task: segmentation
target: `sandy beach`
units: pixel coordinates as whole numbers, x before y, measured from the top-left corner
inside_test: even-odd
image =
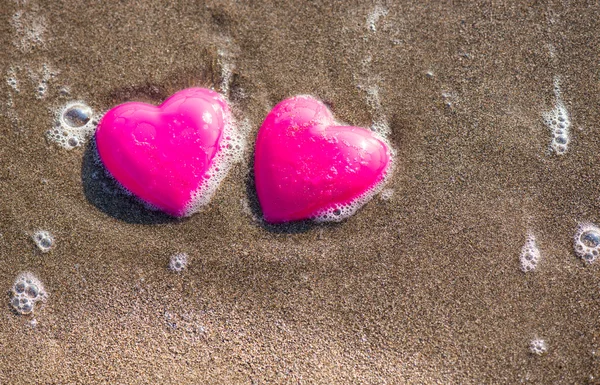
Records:
[[[573,239],[579,223],[600,223],[600,60],[600,4],[580,2],[306,1],[157,1],[5,0],[0,15],[0,209],[0,316],[0,384],[600,384],[600,260],[588,264],[575,254]],[[149,210],[131,197],[123,194],[94,161],[94,141],[67,151],[45,135],[55,125],[57,111],[71,101],[81,101],[93,108],[95,120],[118,103],[134,100],[158,104],[174,92],[190,86],[211,87],[228,97],[238,123],[248,132],[243,160],[235,164],[208,206],[193,216],[179,220]],[[383,191],[344,223],[267,225],[262,221],[252,179],[254,140],[264,117],[279,101],[303,93],[322,99],[341,123],[374,128],[387,137],[396,154],[395,169]],[[9,306],[11,285],[22,272],[31,272],[42,282],[49,297],[30,315],[18,315]],[[561,155],[552,146],[553,134],[543,119],[560,105],[571,119],[567,145]],[[534,235],[541,259],[534,271],[521,271],[519,254],[530,234]],[[43,254],[31,238],[37,230],[47,230],[54,238],[53,248]],[[189,265],[181,274],[168,270],[170,255],[187,253]],[[531,353],[530,343],[542,339],[547,350],[540,355]]]

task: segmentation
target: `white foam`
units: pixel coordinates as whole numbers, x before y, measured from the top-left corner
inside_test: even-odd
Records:
[[[528,272],[532,271],[536,269],[538,264],[541,257],[540,252],[537,246],[535,236],[531,233],[529,233],[526,238],[525,244],[523,246],[519,257],[521,270],[524,272]]]
[[[221,82],[220,86],[221,92],[225,95],[229,95],[230,87],[230,83],[231,83],[234,66],[229,62],[229,56],[223,49],[218,51],[219,60],[221,64]]]
[[[531,354],[542,355],[546,353],[547,353],[547,345],[545,341],[541,339],[537,338],[536,338],[530,342],[530,346],[529,346]]]
[[[55,121],[54,128],[46,132],[47,138],[62,147],[69,150],[83,145],[87,140],[96,130],[98,119],[94,117],[93,110],[82,101],[74,101],[68,103],[55,113]],[[83,116],[87,115],[89,119],[81,125],[74,124],[70,117],[69,113],[74,111]]]
[[[42,230],[38,230],[33,234],[32,238],[37,247],[43,252],[45,253],[51,250],[54,245],[54,239],[52,235],[48,231]]]
[[[187,268],[188,262],[188,255],[185,253],[180,253],[173,255],[170,257],[169,264],[169,269],[174,272],[179,273],[183,271]]]
[[[379,88],[376,86],[370,86],[366,88],[367,98],[367,102],[371,108],[373,112],[373,122],[371,128],[373,131],[385,137],[389,136],[391,130],[387,118],[384,113],[379,94]]]
[[[22,272],[16,279],[10,290],[10,304],[14,311],[22,315],[30,314],[34,312],[36,303],[40,301],[45,301],[48,296],[41,281],[35,277],[31,272]]]
[[[585,222],[578,225],[574,238],[574,247],[576,255],[584,260],[585,262],[590,263],[594,262],[598,257],[600,253],[600,228],[592,223]]]
[[[550,130],[552,137],[550,147],[556,154],[563,155],[567,152],[569,144],[571,140],[570,133],[571,120],[568,112],[562,100],[562,95],[560,87],[560,78],[555,76],[554,83],[555,104],[553,109],[542,113],[542,117],[545,124]]]
[[[224,116],[224,128],[220,144],[220,148],[217,152],[203,180],[198,188],[192,193],[191,198],[184,211],[184,216],[189,216],[195,213],[209,203],[223,179],[224,179],[233,165],[243,159],[243,155],[246,145],[246,136],[250,126],[247,120],[237,124],[231,113],[227,116]],[[218,98],[227,103],[224,97],[219,94]]]
[[[38,16],[33,13],[26,13],[22,10],[18,10],[11,18],[11,24],[14,28],[17,36],[17,40],[13,42],[17,48],[24,52],[30,51],[35,47],[44,45],[43,33],[44,35],[46,28],[46,19],[42,16]]]
[[[366,20],[367,28],[372,32],[376,32],[377,28],[376,29],[376,25],[380,18],[385,17],[388,13],[388,9],[378,4],[375,7],[368,15]]]

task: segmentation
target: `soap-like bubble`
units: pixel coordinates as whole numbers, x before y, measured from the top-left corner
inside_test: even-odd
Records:
[[[69,102],[56,113],[54,129],[47,131],[48,139],[55,142],[66,149],[70,149],[81,146],[95,130],[97,123],[97,119],[94,119],[94,113],[90,106],[80,101]]]
[[[586,262],[591,263],[595,261],[600,253],[600,228],[591,223],[581,223],[577,229],[574,238],[574,247],[576,255],[581,258]]]
[[[62,120],[68,125],[73,128],[78,128],[84,126],[89,122],[91,118],[93,113],[91,108],[84,104],[74,103],[64,110],[62,116]]]
[[[33,313],[36,303],[40,301],[45,301],[48,295],[45,290],[41,282],[30,272],[24,272],[18,276],[10,290],[10,304],[14,311],[21,315],[25,315]]]
[[[39,249],[43,252],[47,252],[53,247],[54,243],[54,238],[48,231],[40,230],[35,232],[32,238],[35,243]]]
[[[547,353],[547,345],[545,341],[541,339],[537,338],[530,342],[530,351],[532,354],[539,355],[543,355],[543,354]]]
[[[38,297],[39,293],[39,289],[35,284],[31,284],[25,288],[25,293],[28,297],[33,299]]]
[[[584,245],[588,247],[595,248],[599,246],[600,244],[600,234],[596,232],[590,231],[586,231],[580,236],[580,240]]]
[[[19,282],[15,284],[14,289],[15,293],[20,294],[25,292],[26,286],[25,282]]]
[[[525,244],[522,248],[520,255],[520,264],[522,272],[529,272],[535,270],[537,266],[540,259],[540,252],[537,246],[535,237],[533,234],[529,233],[526,238]]]
[[[188,262],[188,255],[185,253],[177,253],[179,254],[172,255],[170,258],[169,265],[169,269],[174,272],[178,273],[183,271],[187,268]]]

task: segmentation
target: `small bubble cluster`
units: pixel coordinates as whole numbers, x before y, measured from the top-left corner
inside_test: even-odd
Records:
[[[568,112],[562,100],[559,79],[555,78],[554,84],[555,102],[555,106],[551,111],[547,111],[542,114],[542,117],[545,124],[551,131],[552,137],[550,147],[556,154],[561,155],[566,154],[570,140],[570,129],[571,123]]]
[[[187,268],[188,262],[188,255],[185,253],[177,253],[179,254],[172,255],[170,258],[169,265],[169,269],[174,272],[178,273],[183,271]]]
[[[18,92],[19,90],[18,86],[18,82],[16,78],[12,77],[8,77],[10,78],[7,78],[7,82],[10,87],[14,90]]]
[[[16,33],[18,40],[13,42],[17,47],[24,52],[30,51],[35,47],[42,46],[44,42],[43,36],[46,30],[46,19],[42,16],[38,16],[34,13],[26,12],[20,10],[12,15],[11,23]]]
[[[547,345],[545,341],[541,339],[537,338],[533,340],[532,340],[529,347],[532,354],[541,355],[547,353]]]
[[[41,251],[45,253],[49,251],[53,247],[54,243],[54,238],[48,231],[40,230],[35,232],[32,238],[34,242]]]
[[[41,80],[36,90],[37,94],[37,97],[40,99],[44,97],[48,89],[47,82],[43,80]]]
[[[70,149],[83,145],[87,139],[94,131],[98,123],[94,116],[93,110],[89,106],[82,102],[69,102],[56,113],[54,128],[46,133],[48,139],[55,142],[63,148]]]
[[[223,117],[224,121],[224,128],[220,145],[222,150],[217,152],[199,187],[192,194],[190,201],[185,210],[185,216],[189,216],[195,213],[208,204],[222,181],[226,176],[233,165],[242,159],[245,148],[245,139],[251,125],[246,121],[239,123],[235,122],[230,113]],[[213,107],[216,112],[220,110],[219,104],[215,103]],[[220,94],[214,98],[221,101],[225,98]]]
[[[519,259],[520,259],[520,267],[523,272],[529,272],[535,270],[537,266],[540,259],[540,252],[538,248],[536,242],[536,238],[532,233],[528,234],[524,245],[522,248]]]
[[[591,223],[583,223],[578,226],[574,239],[574,246],[576,255],[588,263],[592,263],[597,259],[600,252],[600,228]]]
[[[45,97],[48,90],[48,85],[49,81],[57,75],[57,71],[53,70],[47,64],[43,64],[41,70],[35,73],[30,70],[30,74],[33,81],[37,81],[38,84],[35,90],[37,99],[42,99]]]
[[[10,305],[18,314],[25,315],[33,313],[35,305],[38,301],[45,301],[47,295],[41,282],[31,273],[26,272],[20,274],[15,281],[10,291]]]

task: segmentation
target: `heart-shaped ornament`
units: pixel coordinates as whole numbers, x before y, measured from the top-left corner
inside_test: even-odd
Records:
[[[272,109],[261,126],[257,137],[255,153],[255,180],[258,196],[265,220],[272,223],[277,223],[307,219],[322,221],[339,221],[351,215],[377,193],[390,172],[392,163],[392,153],[385,141],[373,132],[363,128],[338,125],[328,108],[321,102],[309,96],[296,96],[281,102]]]
[[[126,189],[149,205],[174,216],[188,216],[208,203],[233,162],[236,154],[240,152],[243,138],[237,134],[229,107],[224,97],[212,90],[201,88],[190,88],[175,93],[158,107],[140,102],[130,102],[119,105],[107,112],[100,121],[95,135],[99,157],[110,174]]]

